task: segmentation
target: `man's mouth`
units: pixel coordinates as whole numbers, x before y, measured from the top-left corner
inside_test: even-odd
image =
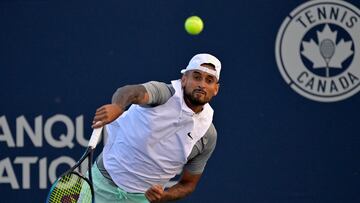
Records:
[[[194,93],[199,94],[207,95],[206,94],[206,92],[202,90],[194,90]]]

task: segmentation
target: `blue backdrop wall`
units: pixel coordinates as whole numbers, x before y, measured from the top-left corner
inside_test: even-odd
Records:
[[[217,147],[210,160],[196,191],[189,197],[179,202],[269,202],[273,203],[306,202],[360,202],[360,156],[359,93],[338,102],[321,102],[307,99],[290,88],[280,74],[275,55],[275,42],[281,25],[290,12],[305,2],[300,0],[288,1],[278,0],[228,1],[222,0],[204,1],[157,0],[153,1],[92,1],[2,0],[0,4],[0,189],[2,202],[44,202],[51,181],[81,155],[91,130],[90,123],[97,107],[110,102],[112,93],[121,85],[141,83],[152,80],[168,82],[181,76],[180,71],[194,54],[202,52],[213,53],[223,62],[220,93],[211,103],[216,112],[214,120],[218,133]],[[206,29],[198,36],[189,36],[183,29],[184,20],[191,15],[199,15],[204,21]],[[360,62],[355,56],[352,63],[360,70]],[[347,1],[359,9],[359,1]],[[353,37],[354,44],[358,43],[359,34]]]

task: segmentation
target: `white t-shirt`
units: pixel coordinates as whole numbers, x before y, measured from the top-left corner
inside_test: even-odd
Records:
[[[213,111],[209,104],[204,105],[204,109],[200,113],[196,114],[185,104],[181,85],[179,80],[171,82],[176,92],[163,104],[151,108],[137,105],[133,105],[116,120],[112,123],[106,126],[108,135],[108,139],[103,151],[103,159],[105,168],[116,185],[128,192],[138,192],[143,193],[150,187],[155,184],[163,185],[183,169],[182,168],[188,163],[188,158],[197,142],[201,140],[212,124]]]

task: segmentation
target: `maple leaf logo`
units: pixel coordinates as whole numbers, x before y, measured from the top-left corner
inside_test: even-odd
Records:
[[[337,35],[337,31],[333,32],[327,23],[324,28],[321,32],[317,31],[317,38],[319,43],[317,44],[312,38],[309,42],[305,41],[302,42],[303,50],[301,54],[311,61],[314,69],[322,68],[326,68],[326,77],[329,77],[330,68],[342,69],[342,62],[348,58],[354,53],[351,49],[353,41],[346,41],[342,39],[336,44]]]

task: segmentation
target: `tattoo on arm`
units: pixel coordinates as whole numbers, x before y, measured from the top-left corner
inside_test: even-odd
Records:
[[[125,108],[129,105],[132,104],[145,104],[149,101],[149,97],[147,92],[144,86],[140,85],[127,85],[117,89],[112,98],[112,103],[117,105],[124,109]]]

